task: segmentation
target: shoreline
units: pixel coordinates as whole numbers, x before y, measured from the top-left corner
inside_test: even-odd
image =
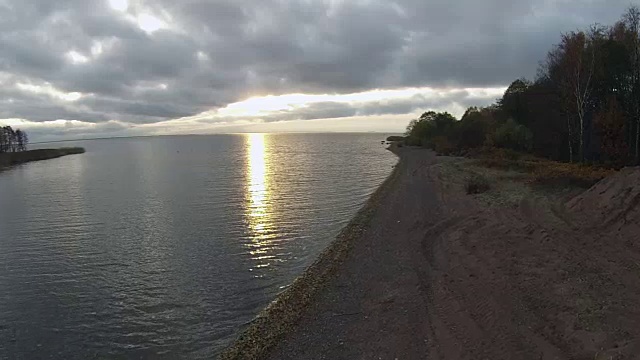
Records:
[[[254,318],[246,329],[242,330],[236,339],[217,357],[222,360],[241,359],[261,359],[267,357],[277,344],[290,333],[308,308],[347,257],[354,244],[365,232],[380,201],[393,187],[398,179],[400,170],[406,164],[401,152],[393,142],[387,149],[398,157],[398,161],[389,175],[369,197],[364,204],[335,238],[317,257],[315,261],[265,308]]]
[[[640,224],[640,168],[628,168],[606,178],[588,190],[571,187],[544,188],[531,181],[537,174],[485,167],[477,160],[455,157],[438,157],[429,150],[403,147],[391,150],[400,158],[395,169],[336,238],[309,268],[268,306],[222,355],[220,359],[471,359],[480,358],[503,359],[621,359],[632,358],[640,352],[640,310],[633,306],[640,301],[640,283],[637,279],[640,250],[637,235]],[[480,174],[490,186],[483,192],[470,194],[466,186]]]
[[[70,148],[44,149],[29,150],[20,152],[0,153],[0,170],[12,167],[13,166],[35,161],[47,160],[69,155],[85,153],[85,149],[80,147],[74,147]]]

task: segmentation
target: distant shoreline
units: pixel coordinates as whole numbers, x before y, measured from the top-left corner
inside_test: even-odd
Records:
[[[244,135],[253,133],[251,132],[229,132],[227,133],[195,134],[170,134],[148,135],[119,136],[107,137],[84,138],[72,139],[67,139],[44,141],[30,142],[30,144],[43,144],[67,142],[94,141],[93,140],[129,139],[142,138],[170,137],[183,136],[207,136],[230,135]],[[316,134],[320,135],[325,134],[337,135],[342,134],[366,134],[379,135],[394,134],[394,132],[358,132],[348,131],[344,132],[340,131],[312,132],[308,132],[302,131],[296,132],[290,131],[292,132],[255,132],[273,135],[293,134],[291,135],[300,134]]]
[[[40,149],[18,152],[0,153],[0,169],[8,168],[12,166],[29,162],[51,159],[74,154],[80,154],[85,152],[85,149],[81,147],[66,147],[68,148],[48,149]]]

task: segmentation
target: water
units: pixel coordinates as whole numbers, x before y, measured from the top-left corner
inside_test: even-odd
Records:
[[[234,338],[235,334],[313,261],[390,172],[397,159],[380,144],[381,135],[367,134],[250,134],[246,135],[188,136],[96,140],[46,146],[84,146],[88,153],[26,164],[0,173],[0,359],[22,359],[45,358],[61,359],[112,358],[212,358]]]

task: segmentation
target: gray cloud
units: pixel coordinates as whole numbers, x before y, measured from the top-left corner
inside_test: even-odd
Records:
[[[538,63],[561,33],[597,22],[608,24],[614,23],[629,4],[629,0],[579,0],[555,2],[522,0],[456,1],[445,0],[347,1],[227,0],[131,0],[126,14],[112,9],[106,0],[30,0],[18,1],[0,0],[0,96],[0,118],[18,118],[36,121],[63,119],[98,123],[114,120],[132,124],[149,124],[192,115],[220,107],[253,95],[300,92],[315,93],[348,93],[374,89],[420,86],[457,88],[503,86],[518,76],[534,76]],[[438,100],[418,97],[403,101],[368,103],[359,107],[342,103],[316,103],[294,113],[277,113],[264,119],[268,121],[409,112],[429,105],[447,107]],[[80,92],[84,97],[68,102],[47,94],[30,94],[15,87],[19,84],[47,85],[61,92]],[[143,31],[134,20],[141,14],[150,14],[165,22],[167,27],[151,33]],[[87,58],[86,62],[73,63],[68,54],[72,51]],[[458,99],[455,104],[476,104],[475,99]]]

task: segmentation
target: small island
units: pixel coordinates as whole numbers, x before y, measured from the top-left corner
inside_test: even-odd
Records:
[[[14,130],[9,126],[0,127],[0,170],[4,168],[23,163],[42,160],[51,159],[67,155],[84,153],[85,149],[81,147],[69,147],[54,149],[44,149],[28,150],[28,138],[27,133],[18,129]]]

